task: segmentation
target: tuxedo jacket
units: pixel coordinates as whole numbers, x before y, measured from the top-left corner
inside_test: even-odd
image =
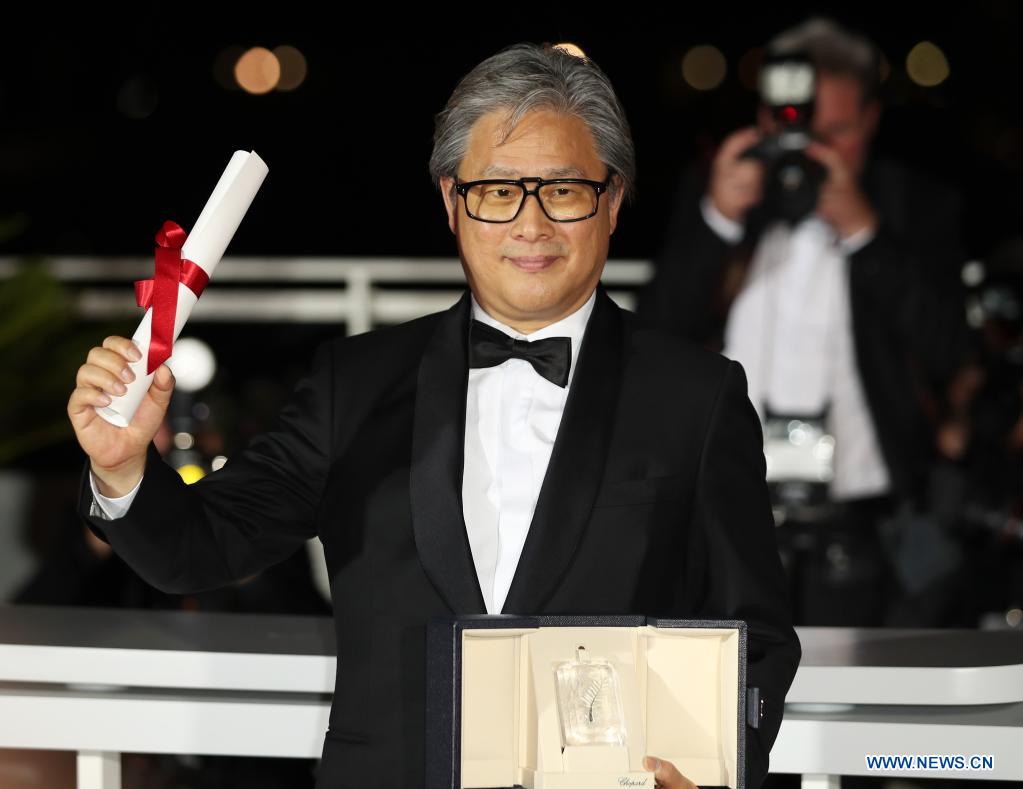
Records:
[[[965,353],[967,332],[960,272],[966,258],[960,234],[962,207],[958,194],[931,179],[890,159],[869,159],[861,178],[861,187],[880,218],[874,238],[850,256],[849,279],[850,310],[856,362],[868,406],[895,492],[906,497],[920,496],[930,461],[933,431],[925,414],[944,395],[944,388]],[[681,180],[664,245],[656,261],[654,278],[640,296],[638,311],[641,324],[675,333],[712,348],[720,348],[729,308],[741,288],[768,220],[763,204],[748,210],[742,242],[732,245],[722,240],[704,221],[699,203],[709,184],[709,167],[704,163],[691,166]]]
[[[309,375],[298,384],[274,431],[260,435],[218,471],[188,487],[150,446],[143,482],[126,516],[110,522],[88,516],[92,493],[83,474],[80,510],[92,529],[152,585],[167,592],[186,593],[227,585],[281,560],[317,536],[323,543],[329,573],[338,651],[338,672],[317,784],[318,788],[423,786],[425,765],[426,625],[433,615],[486,614],[463,519],[461,495],[470,300],[467,292],[453,308],[408,323],[327,343],[317,350]],[[633,614],[669,617],[740,619],[748,623],[748,684],[759,688],[764,702],[759,728],[747,730],[747,786],[756,787],[767,773],[769,751],[781,722],[783,702],[800,657],[769,507],[760,423],[749,400],[741,365],[666,334],[640,329],[600,288],[587,328],[566,407],[524,546],[502,614]]]

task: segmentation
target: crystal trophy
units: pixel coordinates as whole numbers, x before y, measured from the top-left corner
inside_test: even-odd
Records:
[[[584,646],[579,645],[576,660],[559,663],[555,669],[557,696],[563,746],[592,745],[626,745],[626,735],[621,691],[617,673],[611,663],[601,658],[589,659]]]

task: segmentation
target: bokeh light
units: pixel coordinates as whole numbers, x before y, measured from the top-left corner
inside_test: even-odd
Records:
[[[694,89],[704,91],[712,90],[718,87],[724,79],[727,72],[727,63],[723,54],[716,47],[709,45],[700,45],[692,48],[683,56],[682,70],[685,81]]]
[[[239,86],[244,90],[252,94],[261,95],[276,89],[281,77],[281,65],[274,53],[263,47],[253,47],[248,50],[240,57],[235,65],[234,72],[235,78]]]
[[[273,53],[276,57],[280,66],[280,77],[276,86],[276,90],[286,92],[296,90],[305,80],[307,73],[307,64],[305,56],[296,47],[288,45],[282,45],[274,48]]]
[[[918,85],[925,87],[933,87],[939,85],[947,79],[950,73],[949,63],[945,55],[938,46],[928,41],[922,41],[913,47],[906,59],[906,70],[911,80]]]

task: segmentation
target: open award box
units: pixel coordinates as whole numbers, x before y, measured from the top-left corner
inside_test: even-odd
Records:
[[[528,789],[600,789],[627,786],[654,787],[653,774],[642,767],[643,756],[651,755],[671,761],[696,785],[745,789],[746,623],[739,621],[672,620],[629,616],[480,616],[434,618],[428,629],[426,772],[428,788],[488,789],[519,786]]]

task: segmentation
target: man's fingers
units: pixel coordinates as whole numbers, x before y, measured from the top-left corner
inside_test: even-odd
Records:
[[[110,396],[105,393],[91,387],[77,387],[68,400],[68,417],[76,431],[83,430],[89,426],[96,417],[96,409],[110,404]]]
[[[92,407],[103,407],[110,404],[111,400],[109,395],[93,387],[88,386],[86,387],[77,387],[72,393],[68,403],[68,413],[70,417],[74,418],[83,413],[87,413]]]
[[[722,144],[718,156],[722,159],[732,159],[736,158],[746,149],[750,147],[758,141],[760,136],[759,130],[755,126],[751,126],[738,130],[725,139]]]
[[[125,382],[111,371],[92,364],[85,364],[80,367],[76,379],[76,385],[80,387],[91,386],[114,395],[123,395],[126,391]]]
[[[81,387],[91,386],[103,390],[112,395],[123,395],[126,391],[125,384],[132,382],[136,376],[129,366],[128,358],[133,350],[135,356],[140,356],[138,350],[130,340],[118,337],[108,337],[104,342],[104,347],[93,347],[89,352],[86,363],[79,368],[76,378],[76,386]]]
[[[120,353],[123,357],[133,362],[141,359],[141,353],[139,349],[131,339],[117,336],[110,336],[105,338],[102,344],[103,347]]]
[[[669,761],[646,755],[643,760],[644,769],[654,772],[656,785],[665,789],[696,789],[694,783],[687,778]]]
[[[116,375],[125,382],[131,382],[136,376],[130,368],[129,363],[121,353],[105,348],[95,347],[90,350],[87,360],[88,364],[97,366],[107,370]]]

